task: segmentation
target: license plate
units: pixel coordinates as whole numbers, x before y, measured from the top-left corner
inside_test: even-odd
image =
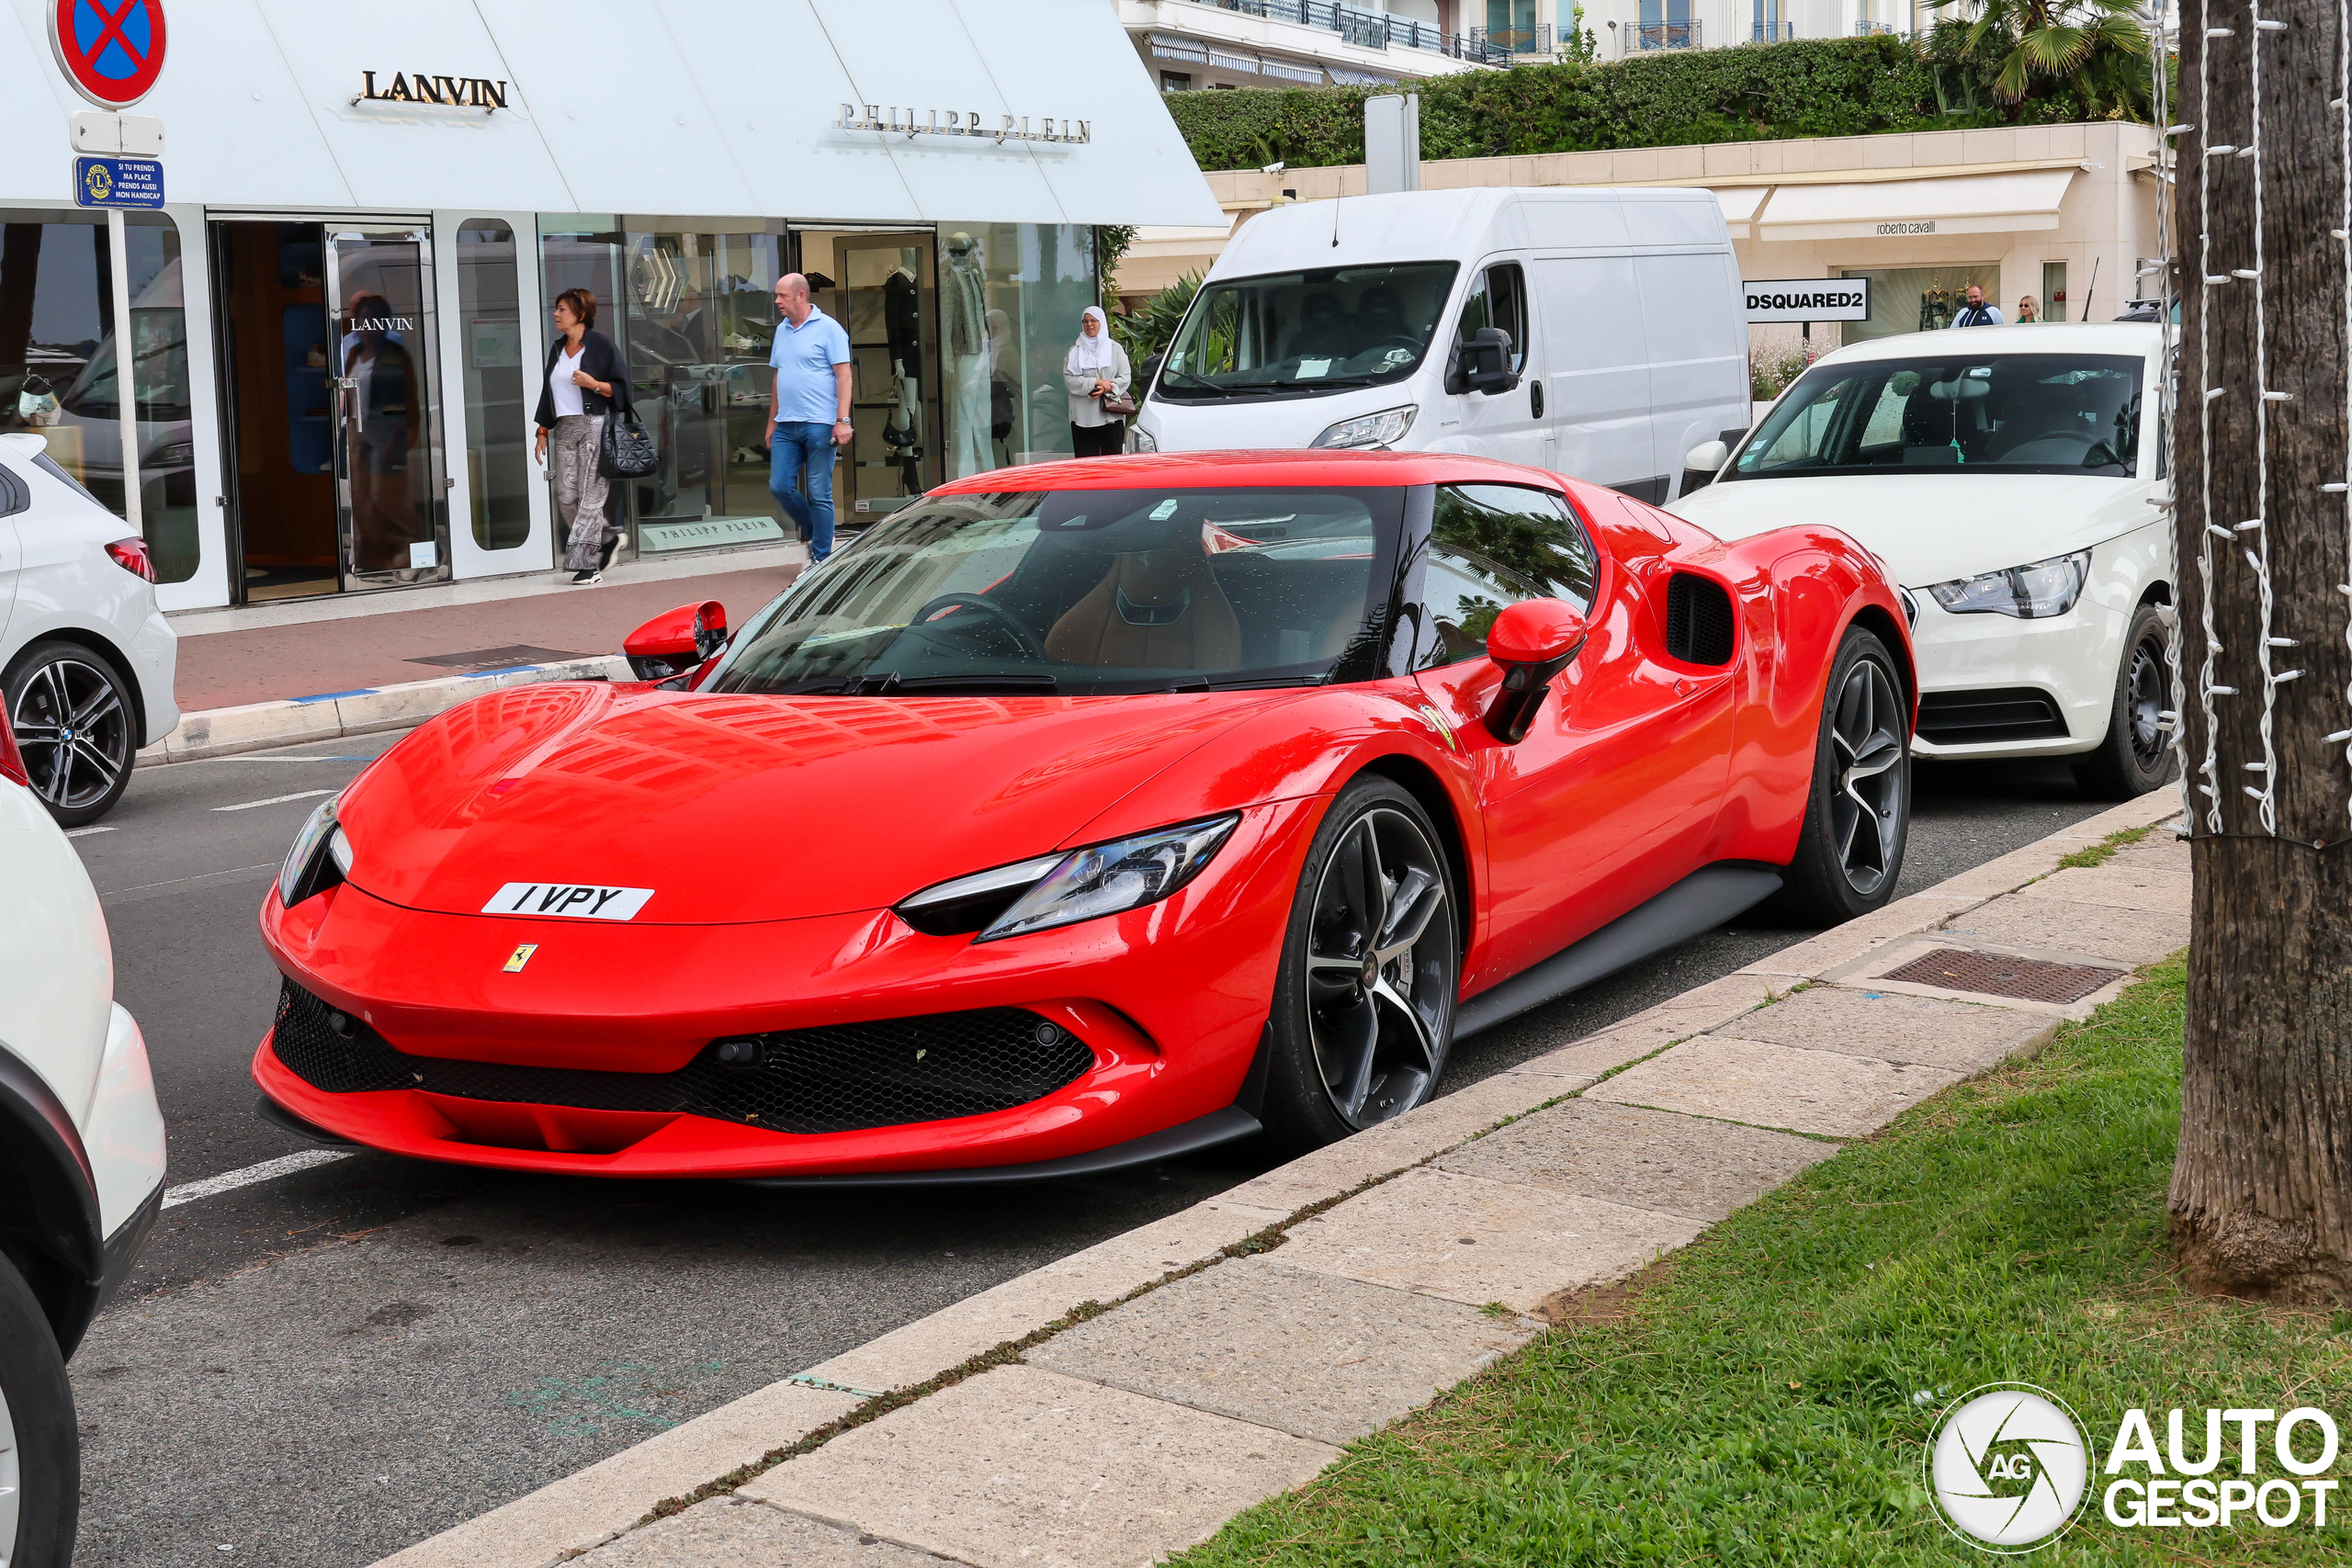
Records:
[[[631,920],[655,893],[653,889],[562,884],[512,883],[503,886],[482,908],[483,914]]]

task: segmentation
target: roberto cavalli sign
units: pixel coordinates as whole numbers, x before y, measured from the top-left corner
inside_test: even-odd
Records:
[[[1867,321],[1870,316],[1869,280],[1861,276],[1838,279],[1774,280],[1742,282],[1747,319],[1750,323]]]

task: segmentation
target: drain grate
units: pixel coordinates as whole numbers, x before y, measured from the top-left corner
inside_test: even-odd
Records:
[[[1954,948],[1939,949],[1885,974],[1879,978],[1986,995],[2064,1004],[2080,1000],[2125,975],[2125,970],[2089,965],[2060,964]]]

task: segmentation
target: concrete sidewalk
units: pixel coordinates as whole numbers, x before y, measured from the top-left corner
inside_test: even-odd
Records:
[[[680,604],[716,598],[740,624],[805,570],[806,547],[790,544],[694,561],[657,561],[616,567],[597,585],[574,588],[563,573],[175,615],[171,620],[179,636],[175,694],[184,716],[175,734],[141,750],[141,763],[174,761],[416,724],[492,685],[559,679],[628,679],[623,637],[648,619]]]
[[[994,1568],[1148,1563],[1205,1538],[1243,1507],[1306,1482],[1341,1457],[1342,1445],[1403,1416],[1544,1330],[1547,1314],[1577,1291],[1626,1277],[1942,1088],[2044,1043],[2064,1019],[2085,1017],[2188,939],[2188,847],[2160,831],[2089,868],[2061,868],[2061,857],[2177,813],[2169,789],[2128,804],[1233,1189],[1222,1196],[1007,1282],[696,1419],[386,1560],[380,1568],[713,1568],[783,1562],[904,1568],[946,1561]]]

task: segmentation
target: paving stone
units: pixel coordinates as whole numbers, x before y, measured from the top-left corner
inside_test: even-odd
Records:
[[[2190,906],[2190,874],[2187,866],[2159,869],[2136,862],[2121,862],[2119,857],[2093,868],[2069,867],[2031,885],[2029,897],[2188,918]]]
[[[1340,1454],[1330,1445],[1023,1365],[1011,1365],[982,1373],[847,1433],[752,1480],[740,1495],[988,1568],[1101,1568],[1146,1563],[1208,1537],[1237,1511],[1308,1481]]]
[[[2187,874],[2191,867],[2190,843],[2167,826],[2158,828],[2139,840],[2119,846],[2105,864],[2120,866],[2143,866],[2151,869],[2172,870]]]
[[[947,1560],[737,1495],[708,1500],[572,1560],[582,1568],[945,1568]]]
[[[2172,916],[2035,897],[2030,892],[1994,900],[1955,919],[1945,928],[1951,934],[1999,945],[2067,953],[2133,966],[2155,962],[2188,945],[2190,922],[2186,911]]]
[[[2057,1026],[2053,1020],[2005,1008],[1837,986],[1815,986],[1725,1027],[1741,1039],[1823,1050],[1898,1063],[1928,1065],[1964,1074],[1984,1071],[2014,1054],[2044,1043]]]
[[[1982,901],[1978,896],[1955,895],[1935,888],[1893,902],[1878,910],[1842,924],[1745,966],[1739,973],[1800,979],[1815,977],[1882,944],[1927,930]]]
[[[1541,1332],[1540,1324],[1423,1294],[1289,1268],[1272,1258],[1228,1260],[1061,1334],[1026,1354],[1027,1361],[1062,1373],[1336,1444],[1365,1436],[1423,1404]]]
[[[920,1383],[1006,1341],[1019,1338],[1088,1301],[1109,1303],[1182,1267],[1190,1267],[1283,1219],[1289,1213],[1237,1202],[1229,1193],[1077,1252],[928,1315],[807,1371],[810,1375],[850,1387],[876,1393]]]
[[[1551,1076],[1521,1072],[1498,1074],[1448,1093],[1412,1111],[1285,1164],[1227,1190],[1221,1200],[1278,1211],[1285,1216],[1299,1209],[1329,1200],[1373,1179],[1407,1169],[1496,1125],[1580,1087]]]
[[[1544,1189],[1434,1169],[1419,1169],[1358,1196],[1295,1228],[1278,1256],[1286,1266],[1481,1304],[1497,1302],[1524,1313],[1560,1292],[1623,1278],[1696,1237],[1705,1227],[1697,1220]]]
[[[1742,972],[1701,986],[1620,1021],[1608,1029],[1577,1040],[1508,1069],[1512,1073],[1588,1080],[1730,1021],[1788,992],[1789,979]]]
[[[2100,843],[2102,838],[2064,833],[2052,836],[1978,865],[1935,885],[1928,892],[1953,897],[1967,896],[1987,898],[2011,893],[2056,870],[2062,857]]]
[[[1834,1145],[1784,1134],[1580,1098],[1547,1109],[1468,1144],[1436,1162],[1442,1170],[1549,1189],[1713,1223],[1838,1151]]]
[[[1592,1098],[1829,1136],[1856,1137],[1874,1132],[1904,1109],[1959,1080],[1960,1075],[1936,1067],[1900,1065],[1836,1053],[1712,1035],[1686,1043],[1586,1092]]]

